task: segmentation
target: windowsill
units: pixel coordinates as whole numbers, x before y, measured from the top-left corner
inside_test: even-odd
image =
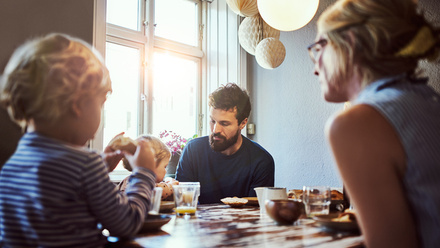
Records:
[[[110,173],[109,174],[110,180],[115,183],[119,183],[120,182],[132,173],[128,171],[126,171],[116,170]]]

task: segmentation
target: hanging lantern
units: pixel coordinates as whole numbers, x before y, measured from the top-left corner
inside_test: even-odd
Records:
[[[257,46],[255,55],[257,63],[262,67],[266,69],[273,69],[279,66],[284,60],[286,53],[285,47],[282,42],[277,39],[273,38],[266,38],[261,41]]]
[[[271,37],[279,39],[280,35],[280,31],[273,28],[263,21],[259,14],[251,17],[246,17],[242,22],[239,27],[238,34],[239,38],[239,42],[243,49],[251,55],[255,55],[255,49],[259,42],[265,38]]]
[[[257,0],[226,0],[227,3],[230,9],[235,13],[239,15],[244,17],[248,17],[256,15],[258,13]]]
[[[263,19],[271,26],[279,30],[284,31],[290,31],[298,29],[304,26],[309,23],[316,13],[319,5],[319,0],[258,0],[258,6],[259,12]]]

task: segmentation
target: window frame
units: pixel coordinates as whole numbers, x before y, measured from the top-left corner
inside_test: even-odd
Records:
[[[105,47],[108,42],[141,49],[141,66],[140,86],[140,99],[138,116],[140,121],[138,129],[140,133],[152,133],[153,113],[153,101],[151,94],[153,91],[153,75],[152,66],[148,66],[152,59],[154,51],[159,50],[168,50],[174,55],[181,56],[198,61],[199,65],[198,67],[199,71],[196,96],[197,96],[196,105],[197,117],[195,121],[196,129],[199,136],[206,132],[203,125],[206,108],[203,106],[207,104],[205,95],[206,87],[206,54],[203,35],[206,31],[206,3],[202,0],[187,0],[198,4],[198,20],[199,24],[198,41],[198,46],[193,46],[177,42],[154,36],[154,2],[157,0],[139,0],[139,24],[140,30],[133,30],[105,22],[105,32],[102,31],[102,21],[99,25],[95,25],[96,41],[100,41],[101,47],[99,50],[104,57],[105,55]],[[103,129],[104,123],[102,121],[95,137],[90,143],[91,148],[97,150],[103,150],[107,144],[103,144]],[[96,6],[95,21],[100,20],[105,20],[106,4],[106,0],[95,0]],[[113,181],[119,181],[131,173],[127,171],[115,171],[109,174]]]

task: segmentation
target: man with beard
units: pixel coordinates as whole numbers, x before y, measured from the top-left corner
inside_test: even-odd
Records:
[[[231,83],[219,88],[209,96],[210,123],[211,135],[193,139],[185,146],[180,159],[176,174],[176,179],[181,182],[200,182],[201,190],[199,200],[200,204],[219,203],[221,198],[230,197],[239,197],[256,196],[254,187],[263,187],[274,186],[274,161],[272,157],[265,149],[255,142],[241,135],[241,130],[246,126],[251,109],[248,93],[235,84]]]

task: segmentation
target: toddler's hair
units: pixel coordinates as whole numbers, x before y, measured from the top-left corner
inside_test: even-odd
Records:
[[[142,135],[136,140],[143,139],[144,139],[150,142],[155,153],[156,162],[156,166],[158,166],[161,162],[161,161],[165,159],[168,160],[171,158],[171,151],[167,145],[159,138],[155,136],[151,135]],[[131,166],[127,159],[123,158],[123,167],[129,171],[133,171]]]
[[[72,102],[81,97],[92,96],[102,92],[111,91],[111,83],[108,71],[99,53],[84,41],[64,34],[55,33],[28,41],[15,50],[4,70],[4,74],[0,81],[0,103],[7,109],[10,117],[23,128],[31,119],[55,122],[70,108]]]

